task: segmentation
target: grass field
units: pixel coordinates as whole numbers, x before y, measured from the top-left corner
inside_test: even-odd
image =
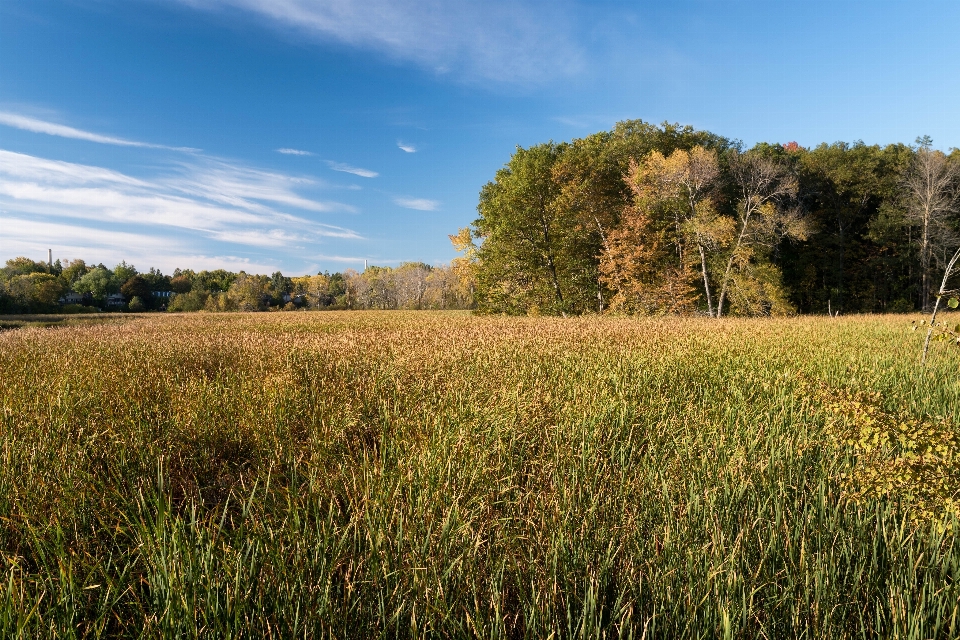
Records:
[[[916,366],[922,337],[904,316],[743,320],[483,318],[457,313],[331,313],[150,315],[99,325],[0,331],[0,637],[358,637],[945,638],[960,637],[960,547],[952,500],[958,487],[956,425],[960,423],[960,349],[935,342],[925,372]]]

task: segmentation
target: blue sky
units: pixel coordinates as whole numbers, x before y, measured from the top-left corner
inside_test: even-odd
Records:
[[[418,0],[6,0],[0,3],[0,256],[75,258],[172,270],[175,266],[299,274],[416,260],[439,264],[454,256],[447,236],[474,219],[478,191],[518,146],[585,136],[627,118],[687,123],[747,143],[797,141],[806,146],[825,141],[908,142],[928,133],[939,148],[960,147],[960,38],[960,3],[913,1],[625,2]]]

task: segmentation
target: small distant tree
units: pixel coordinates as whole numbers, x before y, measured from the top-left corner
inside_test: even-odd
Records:
[[[143,300],[138,296],[133,296],[129,302],[128,307],[129,311],[134,312],[142,312],[146,310],[146,306]]]
[[[170,279],[170,289],[175,293],[181,294],[190,292],[193,284],[191,278],[186,275],[178,275]]]
[[[370,265],[359,277],[362,282],[358,288],[358,302],[362,308],[377,309],[397,309],[399,300],[397,280],[394,274],[394,270],[389,267],[383,267]]]
[[[152,292],[161,291],[171,291],[170,285],[171,281],[171,277],[164,275],[159,269],[152,268],[147,272],[139,274],[147,283]]]
[[[293,289],[293,283],[291,278],[284,276],[279,270],[270,277],[269,288],[273,303],[281,305],[284,304],[283,296],[291,293]]]
[[[71,286],[86,274],[90,270],[82,259],[75,259],[77,260],[68,261],[61,271],[61,277],[69,287]]]
[[[75,292],[83,294],[86,293],[90,294],[93,299],[102,301],[105,296],[118,291],[119,287],[110,271],[104,267],[99,266],[87,272],[87,273],[74,283],[73,288]]]
[[[417,262],[411,262],[402,264],[393,271],[394,286],[396,293],[398,308],[422,309],[424,305],[424,298],[427,291],[428,283],[431,267],[425,263]]]
[[[270,279],[265,276],[248,274],[241,272],[230,287],[227,296],[230,303],[241,311],[255,311],[264,309],[270,298],[269,291]],[[222,304],[215,310],[226,310]],[[208,309],[210,306],[210,299],[208,299]]]
[[[134,265],[130,265],[123,261],[113,269],[113,274],[117,282],[121,285],[139,273]]]
[[[221,269],[210,271],[200,271],[199,273],[183,272],[192,279],[192,288],[212,292],[227,292],[231,287],[236,279],[241,275]]]
[[[6,287],[7,293],[11,298],[18,311],[48,312],[56,306],[61,295],[66,292],[66,287],[62,280],[53,274],[35,272],[15,276],[8,281]]]
[[[476,289],[476,281],[479,264],[477,253],[478,249],[473,240],[473,235],[469,227],[465,227],[458,230],[457,234],[448,236],[455,250],[461,255],[450,261],[450,269],[457,278],[457,285],[461,298],[468,300],[468,306],[473,306]]]
[[[328,279],[329,294],[336,300],[342,301],[343,296],[346,294],[347,290],[346,278],[344,273],[336,272],[332,274],[323,273]],[[337,304],[341,304],[343,302],[337,302]]]
[[[35,261],[29,258],[20,256],[6,261],[6,265],[4,269],[4,275],[8,278],[19,275],[25,275],[33,273],[47,273],[49,268],[46,263]]]
[[[205,309],[209,294],[204,291],[192,291],[184,293],[178,293],[173,295],[167,308],[168,312],[188,312],[199,311]]]
[[[145,279],[139,275],[135,275],[127,280],[120,288],[120,291],[129,301],[136,297],[140,299],[140,303],[144,304],[147,299],[151,298],[152,294],[151,288]]]

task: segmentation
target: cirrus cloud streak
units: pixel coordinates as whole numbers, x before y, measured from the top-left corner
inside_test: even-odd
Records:
[[[358,233],[345,227],[312,220],[303,214],[307,212],[351,211],[351,207],[339,203],[318,201],[303,196],[294,189],[310,185],[312,180],[234,165],[213,158],[190,164],[179,164],[172,173],[152,178],[136,178],[105,168],[46,159],[0,149],[0,211],[32,219],[82,220],[86,224],[139,234],[174,233],[185,241],[206,239],[237,245],[291,249],[315,244],[325,238],[362,239]]]
[[[285,27],[293,27],[315,38],[382,52],[393,58],[414,63],[440,74],[457,74],[457,78],[490,80],[515,83],[538,83],[575,74],[584,68],[584,52],[575,34],[576,19],[569,3],[563,0],[336,0],[179,0],[184,4],[209,11],[235,9],[266,17]]]
[[[195,152],[200,150],[187,147],[175,147],[130,140],[122,138],[103,135],[18,114],[7,112],[0,112],[0,124],[19,129],[37,133],[110,145]]]
[[[396,197],[394,199],[394,203],[401,207],[409,209],[425,211],[436,211],[439,207],[440,203],[438,201],[422,198],[416,198]]]
[[[374,178],[379,176],[378,172],[350,165],[345,163],[341,163],[332,161],[327,162],[331,169],[335,171],[348,173],[366,178]]]

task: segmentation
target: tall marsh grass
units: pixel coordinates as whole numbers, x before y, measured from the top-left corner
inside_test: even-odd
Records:
[[[902,484],[860,493],[849,487],[864,454],[831,433],[830,395],[873,394],[874,413],[960,424],[960,356],[939,344],[924,372],[916,364],[922,338],[897,317],[764,320],[514,319],[427,312],[149,316],[118,324],[0,332],[0,637],[350,638],[355,637],[797,638],[960,638],[960,547],[950,510],[931,514],[930,500],[953,487],[929,493],[920,518]],[[889,447],[869,460],[898,455]]]

